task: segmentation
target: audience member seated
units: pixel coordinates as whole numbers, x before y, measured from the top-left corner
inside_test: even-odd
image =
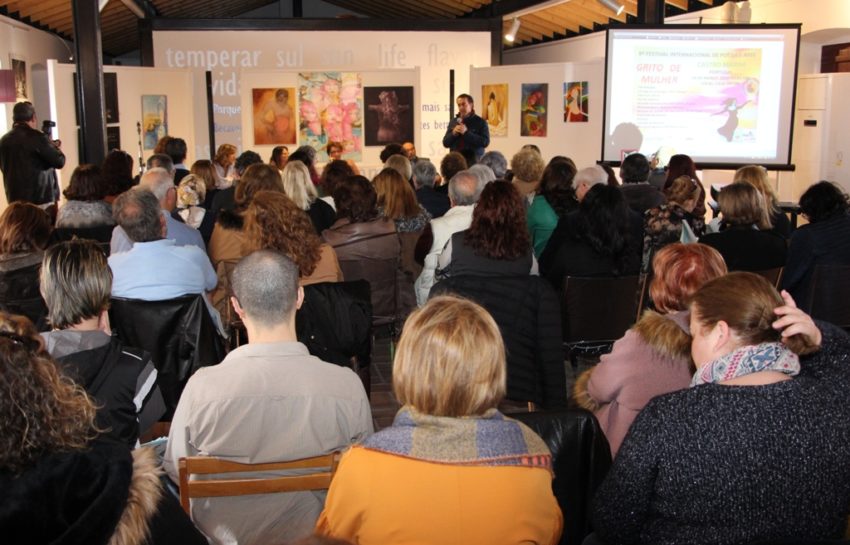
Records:
[[[440,218],[448,211],[451,206],[448,196],[442,193],[435,191],[434,186],[438,176],[436,168],[433,163],[426,159],[420,159],[413,168],[413,182],[415,190],[415,196],[420,205],[427,210],[432,219]]]
[[[277,168],[282,171],[287,163],[289,155],[289,150],[287,146],[275,146],[272,151],[272,154],[270,158],[269,164]]]
[[[528,230],[531,234],[535,257],[539,257],[546,245],[560,218],[579,208],[573,184],[577,170],[572,160],[564,157],[557,157],[552,159],[543,172],[540,185],[537,190],[527,214]]]
[[[133,166],[134,162],[132,156],[123,150],[111,150],[104,159],[101,165],[101,171],[106,189],[104,200],[111,205],[116,197],[137,183],[134,179]]]
[[[536,260],[533,255],[529,233],[526,228],[526,217],[523,199],[514,185],[508,182],[496,181],[485,186],[473,210],[470,228],[452,234],[438,258],[437,279],[453,276],[520,276],[538,273]]]
[[[84,239],[58,243],[46,251],[40,279],[41,292],[49,310],[49,321],[53,330],[42,334],[46,349],[68,376],[85,388],[98,406],[98,427],[108,436],[133,448],[141,435],[165,413],[165,405],[156,383],[157,372],[148,353],[143,350],[127,347],[116,337],[112,337],[108,313],[112,283],[112,275],[105,256],[96,243]]]
[[[694,295],[690,308],[691,351],[697,370],[690,388],[653,399],[634,422],[605,481],[597,491],[593,519],[598,538],[604,543],[620,543],[726,545],[786,541],[794,543],[810,543],[844,536],[850,502],[850,448],[846,426],[850,413],[845,397],[850,383],[850,338],[832,326],[815,322],[796,307],[788,293],[781,295],[761,276],[737,271],[708,282]],[[797,355],[817,351],[801,360]]]
[[[322,238],[335,249],[346,281],[364,279],[370,281],[373,317],[396,320],[401,312],[397,295],[401,272],[401,243],[393,221],[380,215],[377,206],[377,197],[374,186],[364,176],[353,176],[336,186],[333,197],[337,207],[337,220],[332,227],[322,232]],[[385,268],[388,263],[394,263],[395,274],[391,274]]]
[[[307,167],[310,174],[310,178],[314,185],[319,185],[320,179],[315,167],[316,161],[316,150],[309,145],[299,146],[289,157],[288,161],[301,161]]]
[[[477,163],[489,167],[493,172],[497,180],[504,180],[507,170],[507,161],[504,155],[498,151],[493,150],[485,153]]]
[[[554,233],[540,257],[541,272],[552,284],[556,290],[560,290],[565,276],[591,277],[596,276],[621,276],[638,274],[640,267],[640,243],[635,241],[628,206],[619,188],[596,183],[583,195],[578,210],[567,215],[559,222],[557,238]]]
[[[786,264],[782,279],[782,287],[789,291],[802,308],[808,308],[810,301],[811,280],[815,267],[819,265],[850,265],[850,220],[848,198],[844,191],[833,182],[821,181],[809,187],[800,198],[800,205],[802,213],[809,223],[795,230],[792,235]]]
[[[111,207],[104,199],[108,188],[99,166],[90,164],[84,164],[75,168],[68,186],[63,193],[67,201],[58,211],[56,222],[56,228],[89,228],[114,225]]]
[[[661,249],[653,259],[654,276],[649,291],[656,311],[648,310],[623,338],[614,343],[612,351],[602,356],[598,365],[584,373],[575,384],[574,395],[580,406],[594,412],[607,438],[613,456],[617,455],[620,446],[633,421],[648,402],[654,397],[688,387],[693,373],[693,364],[690,353],[689,313],[686,309],[690,297],[706,282],[726,274],[727,270],[720,254],[712,248],[701,244],[672,243]]]
[[[723,257],[730,271],[750,271],[754,272],[777,268],[785,265],[787,252],[786,239],[771,229],[770,220],[762,196],[755,187],[745,183],[734,183],[723,188],[718,197],[722,218],[719,232],[707,234],[699,239],[701,243],[711,246],[718,250]]]
[[[113,274],[112,296],[117,297],[154,301],[173,299],[188,294],[202,294],[215,288],[217,283],[216,275],[205,253],[194,246],[178,246],[173,239],[166,239],[166,217],[161,213],[157,199],[151,191],[139,186],[126,192],[113,203],[115,219],[133,245],[129,251],[110,255],[108,262]]]
[[[391,156],[396,155],[401,155],[406,157],[406,153],[403,146],[398,143],[390,143],[385,146],[379,154],[379,158],[382,164],[386,162]]]
[[[213,165],[217,179],[216,186],[221,189],[227,188],[233,184],[235,172],[235,164],[237,156],[237,149],[234,145],[225,143],[220,145],[216,151],[215,155],[212,160]]]
[[[343,159],[342,156],[344,152],[344,147],[342,142],[329,141],[326,146],[326,148],[329,160],[344,160],[350,167],[355,175],[359,175],[360,173],[356,163],[350,159]]]
[[[212,212],[212,206],[217,194],[221,191],[217,186],[217,177],[213,166],[211,160],[198,160],[193,163],[190,170],[190,174],[203,181],[205,189],[203,203],[200,205],[205,211],[203,219],[198,229],[205,243],[208,243],[217,217],[217,212]]]
[[[668,188],[676,178],[685,175],[696,181],[700,189],[700,194],[698,198],[692,214],[694,218],[695,234],[702,237],[706,230],[705,220],[706,212],[706,194],[705,189],[697,176],[696,165],[690,156],[683,154],[676,154],[670,157],[667,168],[667,177],[664,183],[664,189]]]
[[[311,180],[309,171],[303,163],[296,160],[288,161],[282,172],[282,180],[284,191],[289,198],[295,203],[297,207],[307,213],[317,234],[328,228],[334,223],[336,214],[334,208],[326,202],[318,198],[318,192]]]
[[[234,167],[234,180],[233,185],[217,192],[207,212],[212,214],[216,218],[221,211],[226,210],[231,211],[236,207],[235,198],[236,187],[247,169],[252,165],[257,164],[263,164],[261,157],[255,152],[249,150],[242,153],[236,160]]]
[[[698,239],[694,229],[699,227],[692,213],[701,190],[696,181],[688,176],[681,176],[663,191],[666,198],[666,203],[649,209],[644,214],[644,230],[642,272],[649,272],[654,254],[668,244],[676,242],[691,243]]]
[[[148,545],[205,545],[206,541],[183,512],[173,495],[162,487],[155,453],[145,448],[131,451],[126,444],[97,438],[96,405],[82,388],[63,375],[43,347],[41,339],[26,318],[0,313],[0,420],[3,424],[0,452],[0,486],[4,497],[0,525],[6,543],[64,543]]]
[[[674,153],[673,149],[666,146],[662,146],[650,157],[650,166],[651,170],[648,182],[659,190],[663,190],[667,179],[667,167]]]
[[[620,167],[620,177],[622,181],[620,188],[630,208],[638,213],[643,215],[648,209],[660,206],[666,201],[664,194],[655,187],[649,184],[648,180],[650,172],[650,166],[645,156],[639,153],[632,153],[624,158]]]
[[[496,323],[483,308],[467,300],[444,296],[433,299],[406,320],[393,364],[393,390],[402,407],[390,428],[380,431],[344,454],[328,493],[325,508],[316,526],[317,533],[366,545],[392,543],[442,544],[446,543],[557,544],[562,528],[562,515],[552,492],[551,455],[543,440],[523,424],[503,416],[496,408],[505,394],[506,367],[504,346]]]
[[[167,171],[161,168],[153,168],[145,172],[140,181],[139,187],[147,190],[153,194],[159,202],[160,212],[166,227],[165,237],[173,241],[177,246],[194,246],[202,251],[206,251],[203,239],[199,231],[172,217],[171,212],[175,209],[177,201],[177,189]],[[133,243],[124,229],[119,224],[112,232],[112,238],[110,244],[110,256],[131,250]]]
[[[469,168],[466,159],[459,152],[449,152],[442,159],[439,167],[442,184],[435,189],[439,192],[448,193],[450,180],[458,173]]]
[[[473,210],[483,189],[477,177],[468,171],[463,171],[456,174],[449,182],[449,197],[452,208],[442,217],[431,221],[432,244],[424,260],[423,269],[415,283],[417,303],[421,306],[427,301],[431,288],[435,282],[435,272],[438,265],[438,259],[445,246],[450,240],[453,234],[469,228],[472,221]]]
[[[231,351],[219,365],[198,370],[189,380],[177,407],[171,426],[164,461],[166,472],[176,483],[180,457],[209,455],[243,463],[257,463],[292,460],[325,454],[342,449],[370,434],[373,428],[369,402],[360,380],[350,369],[324,362],[309,354],[307,348],[296,340],[295,315],[303,300],[303,289],[298,286],[298,268],[291,260],[274,251],[264,250],[248,255],[234,268],[232,305],[247,329],[249,343]],[[196,499],[191,504],[192,519],[214,544],[257,545],[282,542],[309,534],[323,506],[324,492],[298,492],[269,495]]]
[[[325,195],[320,199],[332,207],[335,211],[336,207],[332,196],[336,186],[350,177],[355,175],[348,163],[340,160],[341,161],[331,161],[325,165],[321,177],[319,187]]]
[[[191,173],[183,178],[177,188],[177,199],[175,212],[185,224],[195,229],[199,229],[206,214],[206,210],[201,206],[204,204],[206,195],[206,187],[204,181],[200,178]]]
[[[474,174],[479,178],[479,182],[482,187],[487,184],[496,180],[495,175],[491,169],[487,166],[479,164],[475,164],[469,167],[468,171]]]
[[[164,149],[164,153],[170,157],[174,165],[174,185],[179,184],[183,177],[190,173],[184,162],[187,156],[187,145],[184,139],[171,137],[165,144]]]
[[[384,168],[389,168],[397,171],[408,184],[412,182],[412,165],[405,155],[391,155],[384,164]]]
[[[531,203],[538,189],[546,165],[539,151],[527,148],[523,148],[513,156],[511,160],[511,170],[513,174],[512,182],[519,192],[522,197]]]
[[[244,214],[245,252],[250,253],[257,250],[268,249],[277,251],[291,259],[299,268],[299,282],[301,286],[323,282],[339,282],[343,280],[343,275],[339,265],[335,251],[316,234],[308,216],[288,196],[276,191],[260,191],[255,196]],[[285,168],[289,168],[294,164],[300,162],[291,162]]]
[[[39,291],[39,276],[43,255],[51,236],[51,219],[45,210],[33,204],[17,201],[8,205],[0,216],[0,309],[11,313],[24,315],[32,321],[39,330],[47,329],[46,319],[47,309]]]
[[[229,290],[228,270],[245,255],[244,214],[257,192],[266,190],[283,193],[283,186],[280,173],[276,168],[262,163],[255,163],[246,169],[236,186],[235,202],[237,207],[233,210],[224,210],[219,215],[209,243],[208,254],[218,278],[217,286],[211,297],[213,304],[220,314],[226,316],[229,312],[228,306]]]
[[[734,182],[741,182],[749,184],[756,188],[763,197],[765,204],[773,230],[787,240],[791,235],[791,223],[787,216],[780,208],[778,198],[769,181],[767,171],[764,167],[757,165],[750,165],[739,168],[735,173]]]

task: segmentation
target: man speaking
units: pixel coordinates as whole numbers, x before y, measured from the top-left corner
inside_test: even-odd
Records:
[[[458,115],[450,122],[443,140],[443,146],[453,151],[474,150],[476,159],[480,159],[490,142],[489,128],[486,122],[474,112],[474,100],[469,94],[462,94],[457,97]]]

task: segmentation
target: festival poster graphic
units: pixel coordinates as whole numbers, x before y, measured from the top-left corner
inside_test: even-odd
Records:
[[[143,149],[148,150],[153,150],[160,139],[168,134],[167,101],[167,95],[141,95],[142,105]]]
[[[548,84],[544,83],[540,84],[522,84],[521,91],[521,128],[520,135],[531,137],[546,137],[547,133],[547,112]]]
[[[364,129],[366,146],[381,146],[391,143],[413,142],[414,138],[413,129],[414,120],[413,97],[413,86],[403,87],[366,87],[364,91],[366,108]]]
[[[300,127],[299,141],[301,145],[309,145],[317,150],[317,162],[324,162],[328,160],[327,149],[328,142],[340,142],[343,147],[342,159],[358,161],[362,159],[363,137],[363,88],[360,74],[352,72],[314,72],[299,74],[299,86],[298,90]]]
[[[564,87],[564,122],[587,122],[589,119],[589,113],[588,106],[589,100],[588,81],[581,82],[565,82]]]
[[[252,89],[253,127],[254,145],[283,145],[296,143],[295,94],[295,88],[266,88],[264,89]]]
[[[488,123],[490,134],[492,136],[507,136],[508,124],[508,84],[487,84],[482,86],[482,99],[480,104],[483,105],[481,113],[482,118]]]

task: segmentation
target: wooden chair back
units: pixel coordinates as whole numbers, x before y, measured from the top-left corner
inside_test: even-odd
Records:
[[[328,489],[338,466],[341,453],[337,451],[329,454],[290,461],[249,464],[229,461],[218,458],[204,456],[180,458],[178,465],[181,504],[186,513],[190,514],[190,502],[191,498],[216,497],[225,497],[316,490]],[[295,470],[302,469],[321,469],[317,472],[306,474],[266,477],[234,477],[194,480],[190,479],[190,475],[211,475]]]
[[[775,268],[758,271],[753,271],[754,273],[764,277],[766,279],[775,287],[778,289],[780,285],[782,278],[784,267],[779,267]]]

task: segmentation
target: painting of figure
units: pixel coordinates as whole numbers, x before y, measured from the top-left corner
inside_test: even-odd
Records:
[[[252,89],[252,100],[254,124],[253,128],[254,140],[254,145],[283,145],[296,143],[296,123],[294,114],[295,88],[266,88],[264,89]]]
[[[365,145],[370,146],[382,146],[389,143],[402,143],[408,141],[413,141],[413,124],[414,120],[413,97],[413,86],[406,87],[366,87],[364,91],[366,108],[365,115]]]
[[[482,86],[482,100],[481,104],[484,105],[481,113],[482,117],[488,124],[491,137],[496,136],[507,136],[508,124],[508,116],[507,112],[508,102],[508,84],[487,84]]]
[[[546,137],[547,133],[547,112],[548,84],[544,83],[540,84],[522,84],[521,101],[521,128],[520,135],[530,137]]]
[[[328,142],[342,143],[343,149],[342,159],[357,161],[362,160],[363,134],[363,88],[360,74],[352,72],[314,72],[299,74],[298,107],[300,116],[299,133],[299,142],[303,145],[309,145],[317,150],[317,162],[324,162],[328,161],[327,146]]]
[[[588,109],[589,96],[588,87],[588,82],[566,82],[564,85],[564,122],[587,122],[589,118]]]

